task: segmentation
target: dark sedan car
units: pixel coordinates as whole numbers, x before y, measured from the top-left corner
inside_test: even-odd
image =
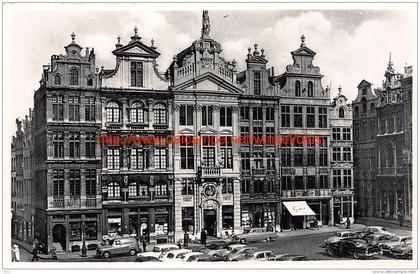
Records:
[[[351,255],[355,259],[366,258],[370,258],[377,255],[382,255],[382,250],[377,246],[369,244],[367,240],[357,238],[355,239],[347,238],[334,243],[328,244],[325,249],[326,253],[330,256],[336,256],[341,257]]]
[[[160,262],[162,261],[157,258],[153,256],[138,256],[135,261],[136,262]]]
[[[269,258],[268,260],[271,261],[309,261],[309,260],[306,256],[300,255],[284,254],[280,254],[278,255],[274,255],[274,256]]]
[[[211,241],[207,242],[206,247],[211,250],[227,249],[230,244],[230,243],[227,242],[222,240],[213,240],[215,241]]]
[[[213,256],[205,255],[197,258],[196,262],[223,262],[230,261],[226,258],[218,256]]]

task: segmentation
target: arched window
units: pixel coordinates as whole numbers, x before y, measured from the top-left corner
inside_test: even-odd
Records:
[[[54,84],[59,85],[61,85],[61,76],[59,75],[55,75],[54,80]]]
[[[354,117],[358,117],[359,115],[359,107],[357,106],[355,106],[354,111]]]
[[[376,104],[372,103],[370,105],[370,113],[373,114],[375,113],[375,105]]]
[[[130,197],[134,197],[138,196],[138,187],[137,182],[131,182],[129,185],[129,195]]]
[[[91,76],[90,75],[87,79],[87,86],[93,86],[93,77]]]
[[[73,68],[74,69],[71,69],[69,74],[70,74],[69,84],[72,85],[78,85],[78,70]]]
[[[300,81],[296,81],[295,84],[295,95],[296,97],[300,97],[301,95],[301,88]]]
[[[314,82],[310,81],[308,83],[308,97],[312,97],[314,96],[313,87],[313,83]]]
[[[112,182],[108,184],[108,197],[120,197],[120,185],[116,182]]]
[[[135,102],[137,103],[133,103],[130,110],[130,122],[135,123],[144,123],[145,121],[145,110],[144,105],[140,102]]]
[[[161,103],[157,104],[156,104],[154,108],[154,122],[157,124],[165,124],[167,123],[166,118],[166,108],[164,104],[159,104]]]
[[[367,113],[367,101],[365,97],[363,97],[361,101],[362,101],[362,113]]]
[[[339,118],[344,118],[344,109],[342,106],[339,110]]]
[[[120,110],[119,105],[115,102],[111,102],[107,104],[106,109],[106,121],[115,123],[120,122]]]

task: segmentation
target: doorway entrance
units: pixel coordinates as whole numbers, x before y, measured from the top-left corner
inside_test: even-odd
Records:
[[[205,209],[203,210],[204,220],[204,228],[207,232],[207,235],[214,236],[216,236],[217,232],[217,217],[216,210],[214,209]]]
[[[66,250],[66,230],[64,225],[62,224],[57,224],[53,227],[52,232],[53,240],[53,244],[55,243],[59,243],[64,251]],[[58,250],[56,251],[60,251],[62,250]]]

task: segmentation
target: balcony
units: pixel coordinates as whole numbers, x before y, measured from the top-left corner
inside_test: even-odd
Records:
[[[304,190],[298,189],[300,190],[282,190],[282,197],[285,198],[304,197],[326,197],[331,196],[331,192],[332,193],[330,189],[312,189]]]
[[[202,177],[217,177],[221,175],[220,168],[221,167],[202,167]]]
[[[68,207],[73,208],[80,208],[81,206],[81,201],[80,197],[71,197],[69,200]]]
[[[168,124],[164,123],[166,124],[154,124],[153,126],[154,130],[164,130],[168,129]]]
[[[148,127],[148,123],[140,123],[128,122],[127,125],[130,129],[137,130],[146,129]]]
[[[252,175],[255,177],[262,177],[266,175],[266,169],[264,168],[253,168],[252,171]]]
[[[105,126],[106,126],[107,129],[112,129],[117,130],[122,128],[122,123],[118,122],[117,123],[113,122],[106,122]]]
[[[96,198],[86,198],[86,207],[92,208],[96,207]]]
[[[52,207],[55,208],[64,208],[64,198],[53,198],[53,202]]]

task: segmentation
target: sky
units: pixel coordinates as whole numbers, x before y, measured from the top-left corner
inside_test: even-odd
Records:
[[[228,60],[236,59],[240,71],[244,69],[247,49],[257,43],[260,48],[264,48],[266,57],[269,61],[267,67],[274,66],[276,75],[283,73],[287,65],[293,63],[290,52],[296,50],[300,45],[300,37],[303,33],[306,38],[306,46],[315,51],[314,65],[319,67],[324,77],[322,81],[324,87],[332,85],[332,96],[336,95],[340,84],[343,93],[350,101],[356,97],[357,86],[364,78],[376,87],[380,87],[388,61],[390,52],[397,71],[402,72],[406,63],[414,66],[416,62],[417,39],[416,6],[383,4],[366,6],[360,3],[352,6],[336,4],[332,7],[321,5],[294,5],[284,4],[278,5],[253,4],[247,7],[237,4],[237,9],[232,5],[208,5],[211,27],[210,37],[222,44],[223,56]],[[133,29],[137,25],[143,43],[149,45],[152,38],[161,54],[158,60],[160,71],[165,71],[172,60],[173,56],[190,45],[200,37],[203,5],[183,5],[164,6],[133,4],[124,5],[110,4],[6,4],[4,16],[3,35],[4,81],[5,135],[10,138],[16,130],[14,122],[17,117],[23,118],[33,106],[33,98],[34,90],[38,89],[42,71],[42,65],[48,64],[52,54],[65,54],[64,47],[71,42],[71,32],[76,33],[76,41],[81,47],[95,48],[97,68],[103,66],[107,69],[114,69],[116,57],[111,54],[120,35],[122,44],[127,44],[133,34]]]

